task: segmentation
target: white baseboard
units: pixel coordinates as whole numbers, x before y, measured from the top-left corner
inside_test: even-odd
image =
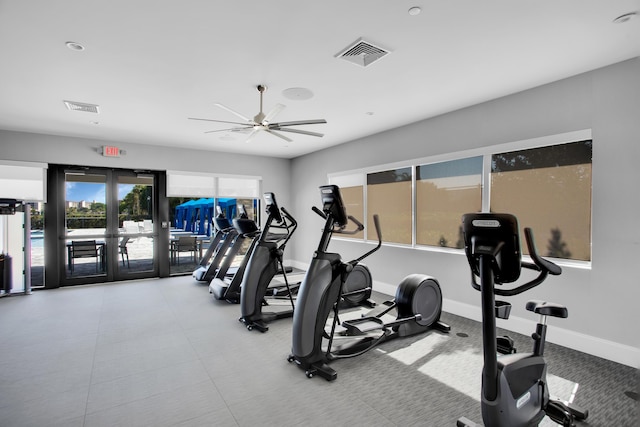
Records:
[[[640,349],[630,346],[558,327],[554,325],[547,331],[547,341],[588,354],[606,359],[621,364],[640,369]],[[480,322],[482,318],[480,307],[444,298],[442,311]],[[504,329],[525,335],[530,335],[535,331],[536,319],[526,319],[515,316],[511,316],[508,321],[497,319],[497,326]],[[397,285],[392,285],[374,280],[373,287],[374,291],[393,297],[396,293]],[[305,270],[308,268],[308,264],[293,261],[288,265]]]
[[[636,368],[640,368],[640,349],[619,343],[602,339],[552,325],[547,331],[547,341],[556,344],[625,365]],[[478,321],[482,319],[480,307],[443,298],[443,311],[456,315]],[[536,319],[526,319],[515,316],[510,316],[509,320],[497,319],[497,326],[504,329],[525,335],[530,335],[535,331]]]

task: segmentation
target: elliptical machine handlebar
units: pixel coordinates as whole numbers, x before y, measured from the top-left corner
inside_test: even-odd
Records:
[[[296,229],[298,224],[294,217],[283,207],[278,206],[274,193],[268,192],[264,194],[264,198],[267,205],[266,210],[268,217],[264,228],[260,236],[261,240],[279,243],[279,249],[282,251]],[[270,229],[284,230],[276,233],[270,233]]]
[[[512,296],[517,295],[535,287],[542,283],[549,274],[554,275],[560,275],[562,271],[561,267],[552,262],[541,257],[536,250],[533,233],[532,229],[527,227],[524,232],[529,254],[534,263],[525,262],[521,261],[521,267],[540,272],[538,276],[531,280],[523,284],[511,289],[495,288],[495,294],[502,296]],[[472,287],[480,292],[481,286],[477,282],[477,277],[472,271]]]
[[[289,212],[283,207],[280,208],[280,209],[293,225],[297,226],[297,222]]]
[[[313,211],[324,219],[328,218],[327,217],[325,213],[321,210],[315,206],[312,206],[312,209]]]
[[[357,227],[353,230],[345,230],[345,225],[336,225],[334,222],[332,225],[332,233],[345,234],[355,234],[363,230],[364,230],[364,225],[351,215],[347,215],[347,219],[354,223]],[[327,214],[315,206],[313,206],[312,209],[313,211],[324,219],[327,220]]]
[[[280,249],[283,250],[285,246],[297,228],[298,224],[294,217],[283,207],[279,207],[283,215],[283,224],[282,228],[285,228],[287,232],[287,235],[284,241],[280,244]]]
[[[378,243],[377,243],[376,247],[359,257],[355,260],[353,262],[357,263],[377,251],[381,247],[382,241],[381,228],[379,222],[379,218],[377,214],[373,214],[373,219],[376,230]],[[361,223],[357,223],[361,226],[364,227]],[[354,220],[350,215],[350,219]]]

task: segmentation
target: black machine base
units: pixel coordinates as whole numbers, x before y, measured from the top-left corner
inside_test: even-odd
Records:
[[[442,299],[438,282],[434,278],[420,274],[413,274],[406,277],[399,285],[394,300],[385,302],[379,305],[362,317],[341,322],[343,330],[335,335],[354,337],[353,341],[340,346],[335,346],[328,351],[323,349],[324,356],[320,361],[309,363],[302,362],[293,355],[288,356],[289,363],[295,361],[301,369],[305,369],[305,373],[308,378],[318,375],[329,381],[337,379],[337,372],[328,365],[333,360],[358,356],[374,348],[379,344],[398,337],[404,337],[421,333],[434,329],[445,333],[450,331],[450,326],[439,320]],[[397,313],[396,319],[392,321],[383,321],[382,317],[394,309]],[[331,337],[325,332],[325,338],[329,338],[331,347]]]
[[[293,355],[289,355],[287,359],[290,363],[295,362],[300,368],[305,370],[305,374],[308,378],[312,378],[317,375],[318,375],[328,381],[332,381],[337,379],[337,372],[326,363],[322,362],[314,363],[306,366],[297,361]]]
[[[220,300],[225,300],[230,303],[237,304],[240,300],[240,292],[238,291],[234,292],[229,290],[229,285],[226,281],[216,278],[212,280],[209,286],[209,293],[213,295],[215,299]]]
[[[266,332],[269,330],[268,323],[280,319],[288,318],[293,316],[293,310],[288,310],[280,312],[261,312],[261,319],[249,320],[242,318],[237,319],[246,325],[246,328],[250,331],[255,329],[261,332]]]

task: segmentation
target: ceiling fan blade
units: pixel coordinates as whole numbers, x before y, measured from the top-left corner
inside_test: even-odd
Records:
[[[205,131],[204,133],[207,134],[207,133],[224,132],[241,132],[250,129],[252,129],[252,126],[248,126],[246,127],[241,128],[235,127],[237,128],[231,128],[216,130]]]
[[[244,121],[249,123],[253,123],[253,120],[249,118],[248,118],[232,109],[222,104],[218,103],[217,103],[213,105],[217,105],[216,106],[223,109],[239,117],[244,120]]]
[[[257,134],[260,130],[261,129],[253,129],[252,131],[247,137],[245,141],[245,143],[247,143],[251,141]]]
[[[269,126],[271,127],[275,127],[290,126],[298,125],[319,124],[325,124],[327,123],[325,119],[315,119],[313,120],[305,120],[295,121],[283,122],[273,123]]]
[[[286,106],[282,104],[276,104],[267,114],[262,121],[262,124],[267,124],[271,122]]]
[[[264,129],[264,131],[269,133],[284,140],[288,142],[292,142],[293,140],[279,133],[273,131],[269,129]]]
[[[192,118],[190,117],[187,119],[192,120],[207,121],[221,123],[233,124],[242,125],[251,126],[252,124],[238,122],[226,121],[212,119],[196,118]]]
[[[319,137],[323,137],[325,135],[321,133],[307,131],[303,130],[288,128],[282,128],[271,126],[270,125],[270,130],[274,130],[288,132],[301,134],[306,135]]]

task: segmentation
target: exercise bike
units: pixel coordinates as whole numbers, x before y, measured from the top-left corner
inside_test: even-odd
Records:
[[[313,208],[316,213],[326,220],[318,248],[314,253],[311,263],[299,290],[296,309],[294,313],[292,333],[292,351],[288,358],[288,362],[295,362],[310,379],[317,374],[329,381],[337,379],[337,372],[327,364],[336,359],[358,356],[384,342],[397,337],[411,335],[434,328],[446,332],[450,330],[449,326],[439,321],[441,311],[442,297],[438,282],[429,276],[418,274],[407,276],[398,287],[395,299],[379,306],[370,313],[360,318],[341,322],[340,333],[338,330],[340,300],[352,293],[344,287],[350,275],[363,259],[381,248],[381,235],[378,217],[374,214],[374,221],[379,242],[376,247],[352,261],[343,263],[340,254],[326,252],[333,234],[354,234],[364,229],[363,225],[352,216],[348,216],[338,187],[334,185],[320,186],[323,209]],[[381,317],[395,309],[397,313],[395,321],[385,323]],[[346,344],[333,348],[334,338],[348,337]],[[331,310],[334,314],[330,332],[324,330]],[[349,221],[357,227],[352,230],[345,230]]]
[[[482,375],[481,407],[483,423],[489,427],[514,427],[537,426],[546,415],[555,422],[567,427],[574,426],[574,419],[582,420],[587,418],[589,412],[572,405],[550,399],[546,376],[547,366],[543,356],[547,329],[547,316],[563,318],[569,317],[567,307],[554,303],[534,300],[526,303],[526,309],[540,315],[540,319],[532,336],[534,343],[532,353],[516,353],[497,356],[496,318],[509,319],[511,303],[495,300],[495,295],[512,296],[525,292],[542,283],[550,275],[561,275],[561,267],[539,256],[536,250],[531,229],[525,228],[525,238],[532,263],[522,262],[517,219],[509,214],[477,213],[464,215],[462,219],[466,254],[472,273],[472,287],[481,292],[484,365]],[[518,281],[522,268],[538,271],[538,275],[531,280],[510,289],[502,289],[495,286]],[[475,427],[479,425],[463,417],[457,420],[457,427]]]

